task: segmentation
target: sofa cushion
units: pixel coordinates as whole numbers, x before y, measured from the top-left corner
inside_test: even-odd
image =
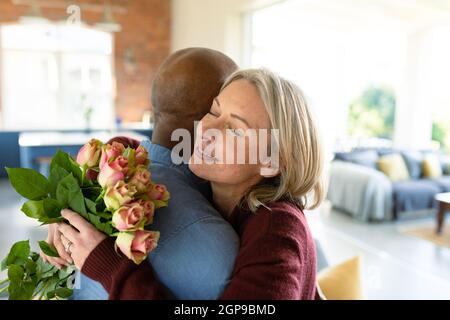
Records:
[[[424,156],[423,155],[420,151],[406,150],[401,153],[409,172],[411,179],[419,179],[422,175],[422,164]]]
[[[423,167],[423,173],[424,177],[429,178],[437,178],[442,176],[442,168],[440,160],[438,155],[431,153],[429,153],[424,156]]]
[[[383,172],[392,182],[408,180],[409,176],[408,170],[404,161],[400,154],[391,154],[389,155],[382,156],[378,159],[377,163],[379,170]]]
[[[437,178],[431,180],[434,182],[440,187],[442,193],[443,192],[450,192],[450,175],[446,175],[448,176],[444,176]]]
[[[378,159],[378,153],[374,150],[365,150],[363,151],[356,151],[345,153],[338,153],[335,155],[335,159],[343,161],[350,162],[357,164],[375,169],[377,168],[376,164]]]
[[[434,195],[443,191],[441,187],[434,181],[430,180],[411,180],[407,181],[401,181],[393,183],[394,208],[395,212],[422,210],[435,207]]]
[[[356,256],[335,266],[326,269],[319,272],[317,276],[318,284],[326,300],[359,300],[364,299],[362,287],[361,274],[361,266],[360,257]]]

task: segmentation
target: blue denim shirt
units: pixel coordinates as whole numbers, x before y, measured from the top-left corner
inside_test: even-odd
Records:
[[[153,182],[165,184],[171,195],[168,206],[155,211],[154,223],[148,229],[160,231],[160,238],[158,246],[148,257],[157,278],[163,283],[172,297],[176,299],[217,299],[229,282],[239,248],[239,238],[234,230],[211,205],[207,199],[208,186],[191,173],[186,165],[176,165],[171,162],[171,150],[144,140],[141,144],[148,150],[152,162],[150,168]],[[101,285],[81,274],[80,288],[74,291],[73,299],[107,299],[108,295]]]

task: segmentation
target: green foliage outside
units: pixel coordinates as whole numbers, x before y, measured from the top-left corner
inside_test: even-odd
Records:
[[[364,91],[361,96],[351,103],[349,110],[349,133],[352,137],[359,138],[367,138],[374,137],[392,139],[394,134],[395,112],[396,101],[394,93],[391,89],[383,87],[370,87]]]
[[[450,121],[446,121],[434,119],[432,126],[432,140],[436,141],[440,143],[441,150],[447,153],[450,153]]]

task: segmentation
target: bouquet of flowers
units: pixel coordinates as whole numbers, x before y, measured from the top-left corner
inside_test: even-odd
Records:
[[[21,211],[31,218],[36,219],[44,225],[64,221],[60,213],[62,209],[69,208],[76,212],[105,234],[115,238],[116,250],[120,250],[124,255],[137,264],[141,263],[157,245],[160,232],[144,230],[146,226],[152,223],[155,209],[168,205],[169,194],[164,185],[152,183],[147,150],[141,146],[135,149],[115,141],[105,145],[100,140],[92,139],[80,149],[75,161],[68,153],[59,151],[53,156],[50,166],[50,173],[48,178],[31,169],[19,168],[6,168],[11,184],[18,193],[29,201],[23,204]],[[10,299],[64,299],[72,295],[75,266],[70,266],[60,270],[42,259],[38,253],[30,251],[29,240],[15,243],[7,256],[1,263],[1,271],[7,270],[7,279],[0,281],[0,293],[7,290]],[[47,256],[59,257],[56,248],[44,241],[39,241],[39,247]]]

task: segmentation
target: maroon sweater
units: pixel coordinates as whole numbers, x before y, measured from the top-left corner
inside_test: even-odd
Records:
[[[299,208],[287,202],[279,202],[270,205],[271,212],[262,206],[255,214],[241,210],[235,210],[235,221],[234,225],[240,237],[240,249],[235,264],[234,270],[229,284],[223,293],[221,299],[314,299],[316,291],[316,250],[304,214]],[[163,299],[167,298],[164,287],[155,277],[150,264],[145,262],[138,266],[122,255],[116,253],[114,247],[114,238],[108,238],[98,245],[88,257],[81,271],[90,278],[100,282],[108,292],[110,299]]]

